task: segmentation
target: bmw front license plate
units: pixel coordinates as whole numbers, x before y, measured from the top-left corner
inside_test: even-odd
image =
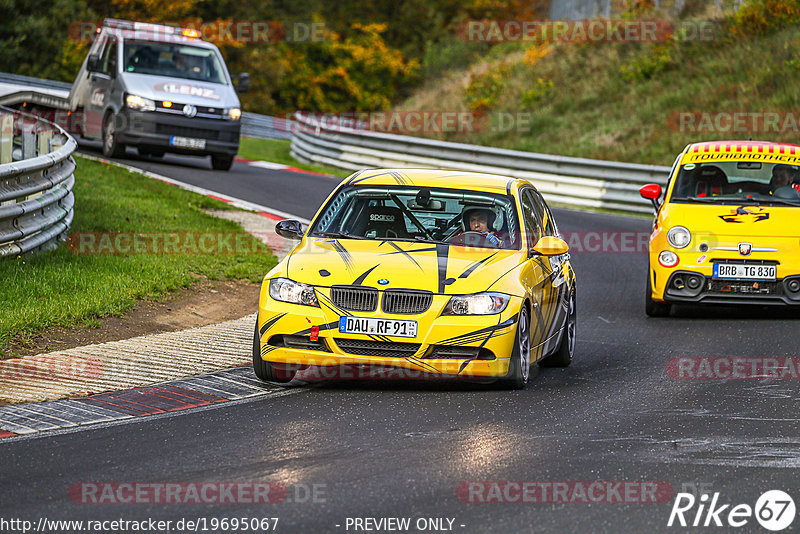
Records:
[[[713,279],[732,279],[747,280],[772,281],[776,280],[776,271],[777,267],[774,265],[759,265],[729,264],[715,263],[713,266]]]
[[[386,336],[407,337],[416,337],[417,333],[417,322],[415,321],[351,317],[341,316],[339,323],[339,332],[344,333],[382,335]]]
[[[183,148],[198,149],[205,149],[206,143],[206,139],[187,138],[183,137],[171,136],[170,139],[170,145]]]

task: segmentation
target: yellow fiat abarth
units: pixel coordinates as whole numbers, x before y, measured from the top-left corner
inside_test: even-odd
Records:
[[[531,363],[539,361],[542,366],[569,366],[575,348],[576,288],[567,248],[541,195],[528,181],[493,175],[432,170],[384,170],[357,171],[336,188],[304,231],[298,221],[286,220],[277,224],[276,233],[300,243],[263,279],[253,345],[253,362],[256,375],[264,381],[287,382],[307,366],[362,366],[414,370],[429,376],[501,379],[507,387],[523,388],[528,380]]]
[[[675,303],[786,305],[800,305],[800,146],[754,141],[724,141],[690,144],[677,159],[668,183],[664,202],[660,204],[661,186],[657,184],[644,185],[640,191],[643,197],[652,200],[657,211],[649,246],[649,269],[646,294],[646,313],[651,316],[667,316]]]

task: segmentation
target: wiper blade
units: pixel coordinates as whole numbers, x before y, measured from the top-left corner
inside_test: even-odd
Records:
[[[763,201],[763,202],[772,204],[773,203],[782,204],[780,205],[796,206],[794,207],[800,206],[800,199],[795,200],[775,198],[771,198]]]
[[[686,202],[709,203],[717,203],[720,201],[737,201],[740,199],[734,199],[714,197],[681,197],[677,198],[673,198],[669,201],[682,201]]]
[[[315,232],[312,237],[328,237],[344,239],[358,239],[362,240],[367,239],[366,237],[353,235],[341,232]]]

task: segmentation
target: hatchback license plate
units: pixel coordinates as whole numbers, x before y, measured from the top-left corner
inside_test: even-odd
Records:
[[[760,280],[768,281],[772,281],[776,280],[776,271],[777,269],[775,265],[759,265],[729,264],[715,263],[713,267],[713,279],[720,279]]]
[[[416,337],[417,333],[417,321],[383,319],[377,318],[364,318],[341,316],[339,323],[339,332],[344,333],[381,335],[399,337]]]
[[[170,145],[178,147],[196,149],[204,149],[206,145],[206,140],[204,139],[189,138],[173,136],[170,139]]]

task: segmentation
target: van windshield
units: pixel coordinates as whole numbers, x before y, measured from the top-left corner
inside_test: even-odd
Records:
[[[127,41],[124,46],[124,71],[128,72],[194,80],[223,84],[227,84],[221,62],[215,50],[193,46],[171,43]]]

